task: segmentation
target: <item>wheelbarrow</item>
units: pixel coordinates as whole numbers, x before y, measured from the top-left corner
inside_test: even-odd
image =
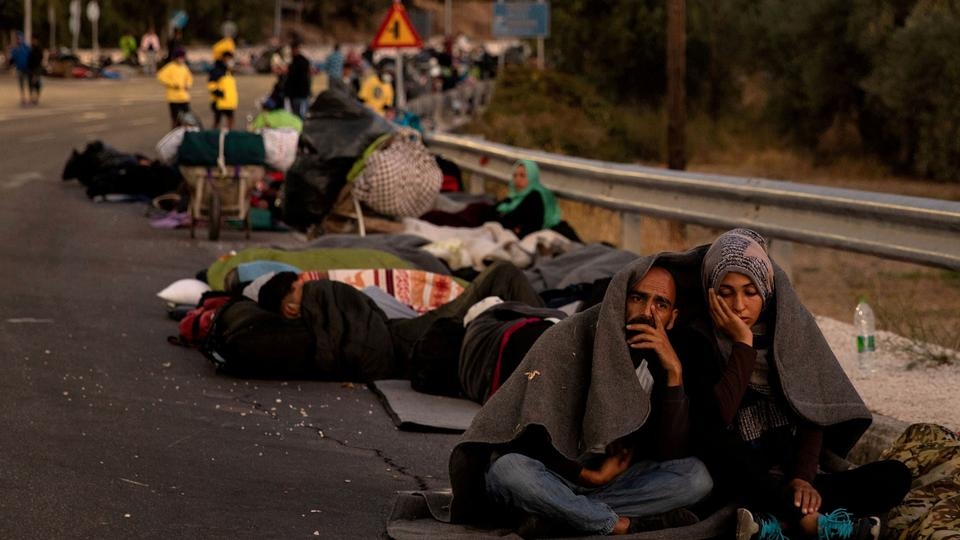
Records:
[[[261,165],[221,165],[212,167],[196,166],[181,166],[180,171],[190,191],[190,237],[195,238],[195,230],[198,222],[205,219],[208,223],[208,239],[215,241],[219,239],[223,219],[237,219],[244,222],[245,238],[250,239],[251,225],[249,217],[250,193],[254,186],[264,178],[265,170]]]

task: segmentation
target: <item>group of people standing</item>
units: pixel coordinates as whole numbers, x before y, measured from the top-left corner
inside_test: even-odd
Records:
[[[32,36],[31,43],[27,44],[23,32],[17,32],[15,43],[10,51],[9,62],[15,69],[17,73],[21,106],[35,106],[39,104],[42,82],[44,55],[44,51],[37,36]]]
[[[235,65],[236,44],[231,36],[226,36],[212,46],[213,65],[208,73],[207,88],[210,94],[211,110],[213,114],[213,127],[218,129],[222,125],[227,129],[233,129],[235,113],[239,103],[237,84],[233,74]],[[175,43],[169,53],[169,59],[157,74],[157,79],[166,89],[166,98],[169,106],[172,128],[182,124],[184,115],[190,112],[190,89],[193,85],[193,77],[186,59],[186,51]]]
[[[736,539],[877,539],[881,525],[878,517],[901,503],[911,485],[911,472],[902,462],[891,460],[863,464],[856,468],[836,467],[871,423],[871,415],[837,361],[814,320],[798,298],[787,277],[769,258],[766,240],[754,231],[736,228],[719,236],[712,244],[681,253],[664,253],[643,257],[612,278],[602,303],[555,324],[534,344],[512,376],[484,406],[450,457],[453,521],[514,526],[524,537],[629,533],[692,525],[726,507],[736,506]]]

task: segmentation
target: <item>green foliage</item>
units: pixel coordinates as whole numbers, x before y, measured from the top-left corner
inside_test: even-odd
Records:
[[[665,3],[661,0],[612,0],[601,2],[586,0],[552,0],[551,5],[551,34],[548,51],[550,63],[560,70],[582,76],[596,85],[604,96],[616,101],[655,106],[660,103],[666,86],[665,61],[666,20]],[[698,97],[707,87],[720,88],[711,78],[703,78],[705,74],[722,72],[709,70],[710,50],[708,26],[711,20],[700,2],[687,2],[692,28],[688,30],[688,94]]]
[[[960,43],[956,40],[960,32],[960,3],[951,1],[920,3],[907,20],[905,25],[894,32],[889,40],[889,45],[879,57],[875,71],[864,83],[864,87],[874,95],[886,114],[888,128],[898,135],[898,151],[894,154],[899,165],[911,167],[915,173],[945,180],[960,179],[960,101],[956,92],[960,85]]]
[[[492,103],[482,117],[468,127],[471,132],[505,144],[540,149],[550,152],[611,161],[659,160],[662,153],[663,120],[658,113],[632,107],[614,105],[580,78],[553,71],[538,72],[513,67],[501,74]]]

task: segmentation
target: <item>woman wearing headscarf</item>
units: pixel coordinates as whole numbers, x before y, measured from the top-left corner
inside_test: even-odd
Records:
[[[497,220],[506,228],[514,231],[520,237],[539,230],[551,229],[561,223],[561,213],[554,194],[540,183],[540,172],[537,164],[529,160],[520,160],[515,163],[513,175],[508,188],[508,198],[496,205]]]
[[[454,213],[434,210],[423,215],[420,219],[438,225],[461,227],[478,227],[488,221],[496,221],[521,238],[531,233],[543,230],[553,230],[576,242],[582,241],[571,226],[563,220],[560,209],[555,196],[549,189],[541,184],[539,166],[531,160],[518,160],[514,166],[513,175],[509,184],[507,198],[499,202],[493,207],[484,202],[470,204],[458,212]]]
[[[718,236],[703,257],[701,278],[710,319],[701,326],[713,351],[704,351],[703,391],[713,403],[703,433],[703,455],[719,491],[745,506],[738,510],[737,540],[798,538],[841,539],[877,538],[880,524],[876,517],[902,502],[911,482],[909,470],[900,461],[880,461],[828,475],[817,468],[826,454],[844,456],[869,425],[872,417],[843,371],[809,312],[802,306],[784,273],[770,261],[763,237],[749,229],[735,229]]]

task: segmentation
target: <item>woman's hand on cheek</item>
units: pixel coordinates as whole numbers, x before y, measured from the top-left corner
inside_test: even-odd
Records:
[[[740,319],[726,303],[716,294],[715,289],[708,289],[708,299],[711,316],[716,327],[718,328],[731,339],[736,342],[741,342],[752,347],[753,339],[753,335],[751,330],[744,321]]]

